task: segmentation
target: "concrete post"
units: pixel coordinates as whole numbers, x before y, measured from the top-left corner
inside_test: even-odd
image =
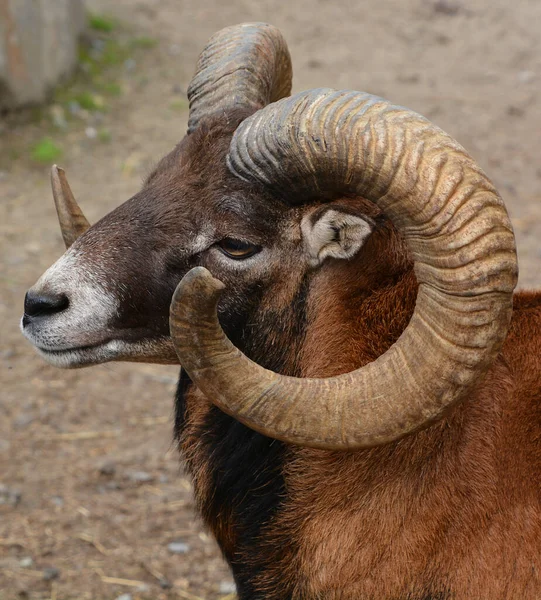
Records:
[[[69,73],[77,62],[77,41],[85,26],[84,0],[0,0],[0,110],[44,101],[48,93],[61,77]]]

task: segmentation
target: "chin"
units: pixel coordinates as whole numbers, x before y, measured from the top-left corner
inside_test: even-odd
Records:
[[[180,364],[172,343],[169,337],[129,341],[114,339],[96,344],[70,347],[49,345],[45,346],[33,340],[31,336],[24,334],[32,343],[40,356],[51,365],[59,368],[68,369],[82,368],[114,361],[122,361],[171,365]]]

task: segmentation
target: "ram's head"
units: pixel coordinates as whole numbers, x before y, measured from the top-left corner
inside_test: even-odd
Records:
[[[73,198],[62,170],[53,168],[53,189],[67,251],[26,295],[23,332],[50,363],[70,368],[112,360],[180,362],[203,393],[221,408],[260,432],[291,442],[328,448],[355,448],[387,442],[431,423],[471,387],[495,357],[507,332],[517,271],[513,234],[503,202],[487,178],[458,144],[421,116],[365,93],[319,89],[289,97],[291,76],[289,54],[280,33],[266,24],[249,24],[225,29],[212,38],[203,52],[189,90],[190,114],[188,136],[160,162],[139,193],[90,228]],[[385,227],[377,226],[383,213],[400,233],[413,260],[419,288],[415,313],[400,339],[381,357],[357,371],[328,379],[298,379],[278,375],[253,363],[225,338],[217,318],[238,347],[250,348],[251,331],[269,331],[263,342],[271,344],[273,323],[281,327],[280,314],[289,312],[293,335],[305,334],[294,313],[321,272],[339,288],[341,263],[362,264],[357,285],[379,263]],[[268,366],[281,371],[280,361]]]

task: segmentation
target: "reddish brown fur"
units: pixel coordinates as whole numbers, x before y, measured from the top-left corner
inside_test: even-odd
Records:
[[[490,600],[535,598],[541,594],[541,512],[539,486],[541,466],[541,294],[522,293],[515,296],[515,310],[509,335],[502,353],[476,391],[471,394],[442,421],[397,443],[360,452],[343,453],[291,447],[284,468],[287,496],[282,509],[266,527],[262,538],[272,566],[256,577],[262,598],[291,598],[352,599],[445,598]],[[388,223],[375,233],[356,260],[349,262],[329,262],[312,281],[308,298],[310,324],[298,359],[302,376],[329,376],[355,369],[382,354],[406,327],[414,308],[417,284],[403,244]],[[191,414],[189,428],[202,426],[210,406],[195,390],[188,395]],[[231,552],[236,546],[232,522],[225,517],[212,525],[219,542]],[[207,486],[204,462],[195,486],[199,496],[214,493]],[[347,201],[372,215],[375,210],[361,201]],[[253,558],[248,551],[243,558],[248,564]],[[197,462],[197,451],[190,457]]]
[[[298,448],[287,466],[288,506],[272,528],[278,540],[298,540],[301,551],[291,561],[279,566],[282,578],[287,568],[301,598],[401,598],[450,592],[450,598],[513,599],[538,597],[541,589],[541,510],[539,488],[541,465],[541,371],[539,363],[541,339],[541,295],[528,294],[516,296],[516,308],[509,336],[502,354],[478,388],[443,421],[395,444],[357,453],[332,453]],[[356,322],[333,323],[326,331],[325,343],[334,348],[342,348],[342,326],[356,331],[367,356],[374,350],[380,355],[389,341],[371,329],[375,314],[369,305],[367,312],[357,305]],[[379,318],[400,319],[404,327],[414,306],[397,303],[397,287],[379,296]],[[340,369],[330,364],[318,374],[333,374]],[[268,572],[261,584],[270,585],[274,575]],[[414,285],[404,282],[410,302]],[[393,314],[398,305],[400,315]]]

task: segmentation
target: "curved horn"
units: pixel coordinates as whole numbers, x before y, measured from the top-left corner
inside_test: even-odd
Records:
[[[188,97],[190,104],[190,113],[188,127],[188,134],[192,132],[202,118],[211,114],[217,114],[229,108],[243,108],[255,111],[290,94],[292,75],[291,61],[286,42],[279,31],[273,26],[263,23],[246,23],[222,29],[211,37],[199,58],[195,74],[188,88]]]
[[[518,277],[514,236],[505,206],[492,184],[461,146],[423,117],[365,93],[314,90],[280,101],[244,121],[235,132],[228,157],[230,169],[241,178],[261,182],[282,195],[287,191],[305,198],[320,195],[352,193],[374,201],[402,232],[412,253],[419,287],[415,310],[410,322],[397,342],[375,361],[351,373],[325,379],[299,379],[276,375],[256,365],[231,345],[219,327],[215,311],[219,287],[208,274],[192,270],[179,285],[171,309],[172,335],[181,364],[209,399],[247,425],[267,435],[298,444],[330,449],[353,449],[391,442],[436,420],[477,382],[496,356],[506,335],[512,308],[512,293]]]
[[[91,225],[84,216],[76,201],[68,183],[64,170],[54,165],[51,171],[51,181],[53,196],[63,238],[66,248],[69,248],[77,238],[85,232]]]

